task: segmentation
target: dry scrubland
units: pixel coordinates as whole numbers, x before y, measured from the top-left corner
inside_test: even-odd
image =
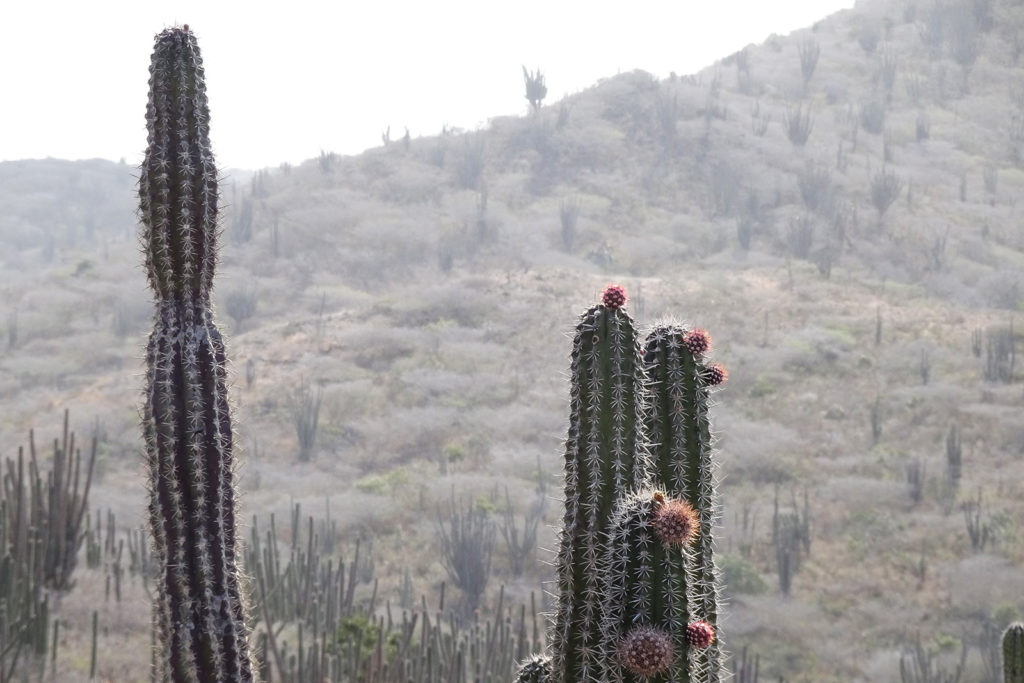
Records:
[[[900,653],[917,642],[948,670],[968,645],[966,681],[988,681],[991,632],[1023,614],[1024,400],[1020,368],[1006,381],[984,378],[989,347],[1019,311],[1024,244],[1018,200],[1024,187],[1024,79],[1018,63],[1024,40],[1024,8],[1016,3],[865,2],[790,36],[770,38],[694,75],[658,81],[641,72],[618,75],[528,116],[494,120],[487,129],[391,143],[354,158],[325,154],[300,166],[226,175],[225,229],[216,298],[230,338],[239,443],[244,447],[242,519],[287,519],[292,506],[338,521],[338,553],[370,545],[381,595],[397,600],[404,575],[432,601],[445,578],[435,519],[453,491],[501,513],[509,499],[520,516],[534,503],[539,476],[556,499],[567,398],[564,379],[571,323],[609,281],[623,282],[631,296],[627,309],[643,324],[669,313],[712,331],[716,358],[732,372],[715,413],[724,481],[721,549],[730,605],[724,634],[730,648],[757,651],[765,680],[814,681],[898,681]],[[145,498],[137,417],[142,347],[150,312],[134,229],[131,167],[102,161],[1,163],[0,442],[10,457],[33,426],[44,443],[55,435],[65,406],[79,434],[99,433],[100,454],[91,507],[115,513],[120,532],[140,525]],[[90,614],[99,609],[99,674],[111,680],[141,680],[148,664],[148,604],[140,578],[126,576],[121,601],[103,595],[109,570],[79,568],[76,588],[60,599],[59,681],[88,673]],[[520,602],[554,575],[541,549],[515,577],[499,539],[484,609],[492,608],[499,585]],[[810,533],[787,597],[781,591],[772,515],[778,495],[780,528],[810,512]],[[322,394],[319,431],[308,461],[301,460],[292,413],[305,392]],[[962,478],[950,482],[946,440],[954,425],[961,435]],[[972,544],[965,521],[973,514],[989,535]],[[555,532],[544,527],[537,545],[551,549]],[[545,522],[556,525],[561,507],[552,501]]]

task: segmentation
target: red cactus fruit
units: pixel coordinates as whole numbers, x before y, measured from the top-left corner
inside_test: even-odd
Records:
[[[714,386],[724,383],[728,378],[728,371],[720,364],[715,363],[706,369],[706,379],[708,384]]]
[[[604,290],[602,294],[602,302],[608,308],[613,310],[621,308],[626,302],[626,294],[624,289],[621,285],[615,284],[610,284]]]
[[[671,666],[674,654],[674,647],[670,635],[663,630],[647,626],[638,626],[629,631],[621,641],[618,649],[620,661],[624,667],[635,675],[648,677],[657,675],[664,672]]]
[[[711,338],[707,331],[699,328],[696,328],[685,333],[683,339],[683,343],[693,355],[697,356],[701,355],[709,350],[711,346]]]
[[[689,623],[686,628],[685,636],[688,642],[692,647],[699,648],[707,648],[714,640],[715,636],[715,632],[712,626],[703,621]]]
[[[695,539],[699,532],[699,520],[695,509],[687,502],[683,500],[667,499],[659,492],[654,495],[656,506],[652,522],[655,533],[662,542],[668,545],[688,545]]]

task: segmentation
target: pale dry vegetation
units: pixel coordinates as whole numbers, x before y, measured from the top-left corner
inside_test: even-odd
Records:
[[[484,130],[391,143],[356,158],[333,156],[231,179],[219,295],[222,316],[236,319],[230,343],[240,442],[248,456],[242,469],[243,519],[286,518],[293,506],[338,521],[338,548],[371,539],[380,595],[396,597],[407,580],[415,593],[434,595],[446,577],[435,518],[454,490],[499,522],[509,500],[520,516],[528,514],[539,478],[558,499],[566,402],[567,330],[608,280],[621,281],[632,295],[629,308],[643,324],[672,313],[709,329],[731,377],[715,415],[720,438],[724,502],[721,547],[732,588],[725,637],[735,652],[747,644],[760,654],[762,675],[796,681],[895,680],[900,653],[920,640],[948,667],[969,644],[968,679],[982,681],[985,626],[1021,615],[1024,430],[1019,363],[1009,382],[985,380],[987,344],[1019,311],[1024,238],[1019,228],[1021,97],[1007,83],[1016,82],[1021,6],[998,1],[974,34],[936,47],[933,33],[955,3],[865,3],[787,38],[774,36],[697,74],[659,81],[641,72],[622,74],[528,116],[496,119]],[[44,433],[67,405],[81,432],[102,434],[93,506],[112,509],[124,528],[141,525],[143,498],[136,415],[147,308],[132,225],[131,169],[114,163],[1,163],[0,438],[9,456],[31,426]],[[89,615],[100,608],[100,673],[115,681],[141,676],[148,660],[145,594],[135,577],[121,603],[88,599],[102,584],[102,570],[82,570],[80,585],[59,603],[65,643],[58,661],[60,681],[86,675]],[[549,552],[535,551],[518,577],[499,536],[482,607],[486,614],[501,583],[513,601],[524,601],[552,577]],[[800,515],[806,490],[812,539],[783,598],[773,523],[776,490],[782,516]],[[302,458],[291,398],[304,387],[322,397],[316,439]],[[949,481],[946,437],[955,424],[962,438],[962,477]],[[537,545],[550,550],[560,506],[547,505]],[[990,529],[983,548],[971,542],[963,505]],[[802,143],[786,131],[805,118],[809,129]],[[890,177],[900,182],[894,197],[882,194]]]

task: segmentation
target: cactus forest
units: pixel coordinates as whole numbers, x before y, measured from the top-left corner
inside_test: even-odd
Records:
[[[519,115],[496,117],[472,132],[445,123],[438,136],[384,129],[379,146],[348,157],[323,148],[318,157],[252,172],[224,167],[233,94],[252,118],[282,100],[297,112],[268,135],[290,136],[316,114],[296,94],[304,80],[281,43],[278,71],[252,68],[257,81],[236,82],[202,16],[155,34],[143,107],[144,60],[139,60],[136,122],[141,163],[0,161],[0,443],[28,437],[0,457],[0,681],[357,683],[1024,683],[1024,420],[1021,416],[1019,198],[1024,190],[1024,87],[1024,5],[1013,0],[864,1],[789,36],[772,35],[688,76],[624,72],[552,103],[563,75],[543,64],[513,65]],[[346,90],[350,114],[368,105],[338,59],[334,78],[315,87]]]

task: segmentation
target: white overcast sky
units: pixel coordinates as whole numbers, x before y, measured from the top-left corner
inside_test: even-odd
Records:
[[[3,10],[4,35],[0,42],[0,160],[51,157],[74,159],[98,157],[138,163],[145,145],[144,119],[149,61],[154,35],[164,27],[187,22],[198,38],[206,66],[214,150],[221,167],[252,169],[315,157],[323,149],[350,155],[380,144],[380,135],[390,124],[393,140],[409,128],[413,136],[437,134],[444,124],[470,129],[485,126],[489,118],[526,112],[521,66],[539,67],[547,78],[549,103],[619,72],[642,68],[659,77],[691,73],[773,33],[786,34],[853,4],[853,0],[749,0],[645,1],[514,0],[502,3],[462,0],[363,2],[284,0],[269,8],[262,3],[213,0],[168,2],[11,0]]]

